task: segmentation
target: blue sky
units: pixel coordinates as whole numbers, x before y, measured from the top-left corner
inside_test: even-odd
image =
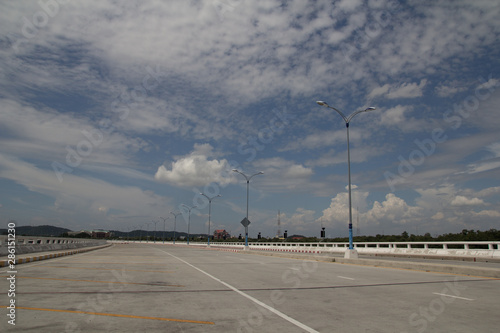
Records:
[[[191,211],[191,233],[207,233],[208,202],[197,193],[222,196],[212,200],[212,229],[226,229],[235,235],[244,232],[240,222],[246,215],[246,183],[242,176],[231,171],[234,167],[248,175],[263,171],[250,181],[250,237],[276,235],[279,209],[282,231],[318,237],[323,225],[329,237],[347,236],[348,225],[346,128],[343,119],[333,110],[315,104],[320,99],[347,114],[373,106],[377,110],[360,114],[351,120],[350,131],[354,234],[430,233],[437,234],[472,229],[498,228],[500,217],[500,63],[500,5],[494,1],[270,1],[229,0],[199,1],[1,1],[0,6],[0,223],[15,219],[20,226],[50,224],[75,230],[97,228],[123,230],[154,228],[146,223],[166,216],[166,230],[173,230],[173,212],[179,212],[182,204],[199,207]],[[177,231],[187,231],[187,214],[177,217]],[[163,221],[155,227],[163,230]]]

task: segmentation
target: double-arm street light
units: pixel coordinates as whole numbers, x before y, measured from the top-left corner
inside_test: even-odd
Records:
[[[375,110],[375,107],[369,107],[363,110],[356,111],[347,117],[340,111],[334,107],[330,106],[324,101],[317,101],[316,103],[321,106],[324,106],[334,110],[342,117],[345,122],[347,131],[347,141],[348,163],[348,191],[349,213],[349,249],[346,253],[346,257],[352,258],[357,257],[357,253],[353,246],[352,216],[351,190],[351,182],[350,159],[349,132],[349,124],[352,118],[358,114],[361,113]]]
[[[152,224],[153,222],[155,226],[154,233],[154,244],[156,241],[156,226],[159,221],[152,220]]]
[[[197,206],[194,206],[190,207],[184,204],[181,205],[185,207],[186,207],[189,213],[188,214],[188,230],[187,235],[188,233],[187,238],[187,245],[189,245],[190,231],[190,217],[191,211],[193,208],[197,208]]]
[[[249,202],[249,183],[252,177],[257,176],[255,175],[260,175],[264,174],[263,172],[259,172],[255,174],[254,174],[249,177],[243,173],[237,170],[238,169],[233,169],[232,171],[240,174],[246,179],[247,183],[247,192],[246,211],[246,215],[247,223],[249,222],[248,218]],[[245,227],[245,249],[248,250],[248,223]]]
[[[150,242],[149,241],[149,232],[148,227],[150,223],[151,225],[151,222],[147,222],[143,223],[146,225],[146,243]]]
[[[173,215],[174,215],[174,233],[173,244],[175,244],[176,236],[176,217],[179,215],[181,215],[181,213],[176,213],[178,214],[171,212],[169,213]]]
[[[217,197],[221,197],[221,195],[220,194],[212,197],[209,197],[203,193],[200,193],[200,195],[205,196],[209,201],[209,214],[208,231],[208,237],[207,246],[210,246],[210,233],[211,215],[211,205],[212,199],[213,199]]]
[[[165,228],[166,220],[170,218],[169,217],[163,218],[164,217],[160,217],[163,221],[164,222],[163,235],[163,245],[165,242]]]

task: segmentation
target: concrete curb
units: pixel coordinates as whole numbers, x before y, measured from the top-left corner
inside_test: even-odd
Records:
[[[235,252],[241,253],[288,258],[294,259],[311,260],[344,264],[358,265],[376,267],[398,269],[406,269],[427,272],[442,273],[458,275],[463,275],[493,278],[500,278],[500,269],[484,267],[476,267],[461,265],[455,265],[439,263],[440,264],[402,261],[395,261],[375,259],[348,259],[336,257],[304,254],[283,252],[251,251],[240,250]]]
[[[37,256],[36,253],[31,254],[31,256],[22,258],[16,258],[14,264],[17,265],[32,262],[49,259],[59,257],[70,255],[77,254],[100,249],[108,247],[114,244],[106,244],[96,247],[86,248],[82,248],[77,250],[73,250],[61,252],[56,252],[48,254],[40,255]],[[5,267],[9,266],[10,260],[0,260],[0,267]]]

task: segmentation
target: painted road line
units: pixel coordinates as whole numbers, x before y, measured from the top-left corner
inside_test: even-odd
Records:
[[[73,310],[49,309],[43,308],[21,307],[16,307],[16,309],[30,310],[39,311],[45,311],[56,312],[69,313],[82,314],[95,315],[117,317],[125,318],[142,319],[155,320],[168,321],[188,323],[193,323],[214,325],[214,322],[204,321],[191,320],[179,319],[168,318],[156,317],[143,316],[129,315],[119,314],[103,313],[83,311]],[[7,306],[0,306],[0,308],[7,308]]]
[[[438,293],[433,293],[433,294],[447,297],[460,299],[470,301],[474,301],[474,299],[472,299],[456,296],[446,294]]]
[[[165,284],[145,283],[130,282],[108,281],[101,281],[91,280],[71,279],[53,278],[31,277],[22,276],[16,278],[29,279],[38,279],[45,280],[66,281],[83,282],[104,283],[126,284],[142,285],[153,286],[158,286],[177,287],[186,287],[183,285],[169,285]],[[1,277],[9,277],[7,276],[0,276]]]
[[[348,277],[340,276],[336,276],[339,278],[350,280],[354,280],[356,279]]]
[[[245,293],[236,288],[229,284],[221,280],[202,270],[180,258],[165,251],[158,249],[161,251],[173,257],[191,267],[206,275],[216,281],[220,283],[239,294],[244,297],[259,305],[282,318],[295,325],[310,333],[319,333],[319,332],[308,326],[292,318],[272,307]]]

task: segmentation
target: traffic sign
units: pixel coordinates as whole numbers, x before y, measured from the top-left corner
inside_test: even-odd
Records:
[[[250,223],[250,221],[245,217],[240,223],[245,227],[247,227]]]

